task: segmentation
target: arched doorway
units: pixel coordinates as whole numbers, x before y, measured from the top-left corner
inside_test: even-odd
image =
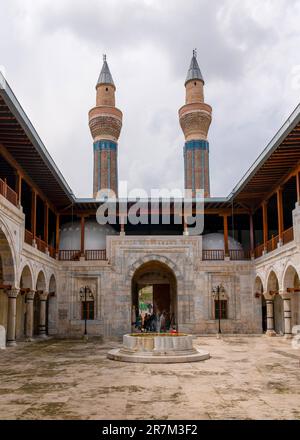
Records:
[[[29,313],[26,306],[28,303],[28,299],[26,296],[33,288],[33,281],[31,271],[27,265],[23,268],[20,280],[20,293],[17,299],[17,310],[16,333],[16,339],[21,338],[26,335],[26,326],[28,327],[32,326],[32,323],[26,322],[32,320],[32,316],[28,316]]]
[[[273,297],[274,303],[274,329],[277,334],[283,334],[284,332],[284,327],[283,306],[283,302],[282,298],[279,294],[279,284],[277,276],[274,271],[271,271],[271,272],[268,279],[267,288],[267,292]]]
[[[57,303],[56,288],[56,280],[54,275],[52,274],[50,278],[49,285],[49,290],[48,288],[49,294],[47,299],[46,308],[46,334],[49,335],[53,335],[57,333],[56,324]]]
[[[34,335],[39,335],[40,331],[39,332],[40,326],[40,293],[47,291],[46,290],[46,283],[45,276],[43,272],[44,271],[40,271],[37,278],[36,287],[36,293],[34,299],[34,332],[33,330]]]
[[[142,315],[142,320],[146,315],[161,315],[163,312],[165,316],[165,330],[172,328],[177,328],[177,284],[175,274],[166,264],[159,261],[150,261],[141,265],[134,274],[132,280],[132,314],[131,319],[132,323],[135,321],[134,316]],[[152,327],[154,332],[156,329]]]
[[[287,269],[285,273],[284,280],[284,291],[290,294],[291,303],[290,308],[291,306],[291,326],[300,325],[300,282],[298,274],[295,268],[290,265]]]
[[[263,285],[260,277],[258,276],[255,281],[255,295],[259,296],[261,299],[261,307],[262,327],[262,331],[265,332],[267,331],[267,311],[266,302],[265,298],[263,294]]]
[[[21,339],[25,336],[26,332],[26,320],[27,316],[26,311],[26,295],[27,291],[32,290],[33,286],[32,277],[30,269],[27,265],[23,268],[20,280],[20,292],[17,298],[16,326],[16,339]]]
[[[13,256],[11,248],[4,232],[0,228],[0,325],[4,326],[7,333],[8,307],[8,296],[5,289],[15,285],[15,268]]]

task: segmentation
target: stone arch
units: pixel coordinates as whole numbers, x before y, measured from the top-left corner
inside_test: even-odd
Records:
[[[28,263],[25,263],[22,268],[19,281],[19,285],[21,289],[25,288],[26,289],[34,289],[33,282],[33,276],[32,271]]]
[[[4,223],[0,219],[0,284],[10,285],[16,288],[16,256],[13,244],[10,233],[8,229]],[[6,291],[0,288],[0,325],[4,326],[7,331],[8,305],[8,297]]]
[[[48,290],[49,294],[47,299],[46,308],[46,333],[49,335],[53,335],[57,333],[57,285],[56,278],[54,273],[52,273],[49,279]]]
[[[1,271],[0,275],[1,279],[0,281],[3,283],[9,284],[16,287],[16,255],[12,239],[9,231],[6,227],[2,221],[0,224],[0,265]]]
[[[131,303],[132,311],[131,318],[132,324],[135,320],[133,315],[140,309],[140,294],[145,289],[150,289],[148,292],[152,297],[148,305],[149,309],[145,310],[146,313],[158,317],[162,314],[166,317],[166,325],[165,330],[178,325],[178,320],[177,306],[178,298],[178,288],[176,274],[173,268],[177,268],[174,264],[172,269],[166,262],[169,259],[147,258],[147,260],[143,259],[139,260],[140,265],[136,264],[134,266],[136,271],[130,271],[131,281]],[[140,311],[143,317],[144,312]]]
[[[284,293],[288,292],[290,300],[291,320],[291,326],[299,325],[300,321],[300,283],[298,271],[296,270],[295,266],[289,263],[286,268],[284,273],[283,280],[283,291]]]
[[[266,289],[266,293],[269,294],[271,293],[269,292],[278,292],[279,290],[279,279],[274,269],[271,269],[268,274],[267,278]]]
[[[268,276],[267,283],[267,292],[266,292],[269,297],[273,298],[273,307],[274,313],[273,311],[274,321],[274,329],[276,333],[280,334],[284,333],[283,308],[283,301],[281,296],[279,293],[279,280],[277,275],[274,270],[271,270]]]
[[[295,266],[290,263],[288,263],[285,269],[283,276],[282,285],[284,293],[285,292],[290,288],[298,288],[300,285],[299,276],[298,272],[295,267]]]
[[[262,294],[264,291],[264,287],[262,279],[260,275],[257,275],[255,279],[254,287],[255,293],[257,293]]]
[[[33,331],[34,335],[39,335],[40,321],[40,307],[41,309],[40,297],[39,293],[44,292],[46,292],[47,287],[46,278],[44,271],[41,268],[38,272],[35,285],[36,293],[34,297],[34,320]]]
[[[46,277],[44,271],[41,269],[40,269],[37,276],[35,286],[37,291],[46,291],[46,285],[47,287],[46,281]]]
[[[56,294],[57,285],[56,281],[56,277],[55,277],[54,273],[52,273],[49,280],[49,287],[48,289],[49,293],[53,293]]]
[[[169,258],[164,256],[154,254],[150,254],[145,256],[144,256],[135,261],[130,267],[128,273],[128,277],[127,279],[131,280],[133,277],[136,270],[144,264],[149,262],[153,262],[156,261],[165,264],[168,268],[172,270],[177,280],[178,281],[182,280],[182,275],[176,264]]]
[[[255,297],[257,297],[260,302],[258,306],[258,312],[261,313],[261,319],[262,331],[265,332],[267,331],[267,313],[266,300],[264,294],[264,288],[262,279],[260,275],[257,275],[255,279],[254,288],[254,293]]]

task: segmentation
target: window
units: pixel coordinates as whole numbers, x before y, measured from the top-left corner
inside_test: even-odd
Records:
[[[215,300],[215,319],[219,319],[219,317],[222,319],[228,319],[227,316],[227,300],[223,300],[217,301],[219,300]],[[219,304],[221,309],[219,312]],[[220,317],[219,315],[220,312]]]
[[[88,320],[94,320],[94,301],[84,301],[80,303],[82,304],[81,308],[81,319],[83,320],[87,319]]]

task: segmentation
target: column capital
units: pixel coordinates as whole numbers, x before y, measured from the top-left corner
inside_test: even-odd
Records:
[[[42,292],[40,292],[39,295],[40,301],[46,301],[48,297],[49,293],[50,292],[44,291]]]
[[[287,300],[291,300],[291,294],[288,292],[284,291],[280,291],[279,293],[282,298],[282,299]]]
[[[274,295],[272,295],[268,292],[263,292],[263,295],[266,301],[273,301],[274,299]]]
[[[7,289],[7,294],[9,298],[17,298],[18,294],[19,294],[20,290],[19,288],[12,288],[8,290]]]
[[[34,290],[29,290],[26,294],[26,300],[33,301],[34,299],[34,295],[35,297],[36,291]]]

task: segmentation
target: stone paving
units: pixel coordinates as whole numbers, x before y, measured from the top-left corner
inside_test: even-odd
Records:
[[[50,340],[34,343],[21,343],[16,347],[0,351],[0,419],[300,419],[300,351],[294,350],[290,341],[281,337],[271,338],[264,336],[225,336],[220,339],[213,337],[198,337],[195,342],[211,352],[211,359],[196,363],[168,365],[130,364],[108,360],[105,355],[110,348],[118,347],[118,343],[102,343],[95,341]]]

